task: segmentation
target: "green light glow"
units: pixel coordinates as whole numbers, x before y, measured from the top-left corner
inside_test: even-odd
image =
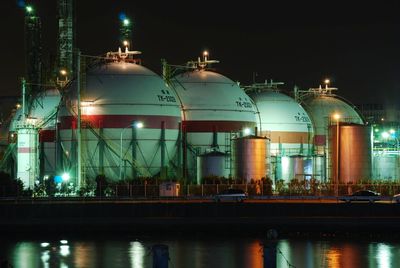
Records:
[[[33,11],[33,7],[31,6],[26,6],[26,10],[28,13],[32,13]]]
[[[123,22],[124,27],[125,26],[129,26],[130,22],[129,19],[124,19]]]
[[[388,136],[390,136],[388,132],[384,132],[380,135],[382,135],[382,138],[386,139],[390,137]]]
[[[69,180],[70,179],[70,175],[67,173],[63,173],[65,174],[61,174],[63,175],[61,176],[63,181],[65,182]]]

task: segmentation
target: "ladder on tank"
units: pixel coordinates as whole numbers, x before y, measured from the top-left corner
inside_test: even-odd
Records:
[[[232,165],[231,160],[232,162],[232,135],[234,135],[230,132],[226,132],[225,135],[225,150],[226,156],[224,162],[224,167],[229,170],[229,175],[232,176],[232,171],[231,169]]]

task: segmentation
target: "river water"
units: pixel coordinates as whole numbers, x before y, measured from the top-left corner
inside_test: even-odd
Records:
[[[119,237],[70,239],[60,237],[56,239],[20,239],[0,238],[0,258],[9,262],[13,268],[58,267],[62,268],[77,267],[135,267],[152,267],[152,256],[150,248],[156,244],[168,244],[170,257],[169,268],[176,268],[181,267],[196,268],[205,267],[209,268],[240,267],[263,268],[263,240],[257,237],[242,236],[237,237],[233,234],[221,237],[208,235],[158,237],[154,236],[140,237]],[[400,241],[386,240],[382,239],[336,238],[297,238],[279,239],[277,245],[277,267],[328,267],[337,268],[376,267],[400,267]]]

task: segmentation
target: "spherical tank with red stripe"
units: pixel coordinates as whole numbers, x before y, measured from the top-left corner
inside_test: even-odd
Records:
[[[243,131],[243,129],[248,128],[253,132],[256,125],[256,111],[254,105],[251,100],[239,86],[237,83],[218,73],[205,69],[196,69],[178,75],[172,78],[171,85],[176,91],[182,105],[182,120],[183,132],[186,133],[186,139],[187,167],[189,176],[195,176],[196,156],[205,153],[212,148],[222,152],[230,151],[230,144],[231,134]]]
[[[150,70],[138,64],[123,61],[101,64],[89,69],[82,79],[81,99],[82,158],[84,177],[91,178],[103,173],[109,180],[116,180],[139,177],[149,177],[159,174],[161,170],[165,170],[175,159],[180,120],[180,106],[177,98],[173,90],[167,88],[163,80],[156,74]],[[66,166],[72,170],[76,161],[77,107],[76,81],[72,81],[60,112],[60,132],[67,164]]]
[[[282,93],[275,90],[265,90],[258,92],[257,91],[249,93],[249,94],[256,104],[259,112],[259,127],[260,135],[270,139],[270,152],[272,156],[279,155],[283,156],[298,155],[308,155],[312,152],[307,152],[312,146],[313,128],[311,120],[304,108],[292,98]]]

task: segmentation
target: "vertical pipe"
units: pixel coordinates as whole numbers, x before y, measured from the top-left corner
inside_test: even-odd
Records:
[[[161,124],[161,137],[160,141],[161,155],[161,175],[161,179],[165,179],[166,177],[165,157],[165,121],[162,121]]]
[[[27,117],[26,106],[26,81],[23,77],[22,79],[22,106],[23,116],[23,120]]]
[[[100,124],[99,131],[99,166],[99,173],[102,175],[104,175],[104,148],[105,146],[103,138],[102,139],[103,135],[104,129],[103,129]]]
[[[55,124],[56,128],[56,142],[55,146],[56,150],[55,154],[56,160],[56,165],[55,170],[56,172],[60,172],[63,168],[63,157],[61,144],[60,127],[60,123],[57,123]]]
[[[137,177],[137,172],[135,162],[136,164],[137,156],[137,152],[136,148],[137,144],[137,130],[136,123],[135,121],[132,125],[132,163],[132,178],[134,181]]]
[[[217,149],[219,147],[218,144],[218,135],[217,128],[214,124],[213,129],[213,134],[212,145],[212,149]]]
[[[187,181],[187,133],[184,125],[183,128],[183,136],[182,140],[183,154],[183,170],[182,168],[183,174],[183,178],[186,185]]]
[[[178,164],[177,162],[178,172],[180,174],[176,174],[179,175],[176,177],[181,178],[182,178],[183,175],[182,170],[182,124],[183,123],[179,122],[179,129],[177,145],[177,154],[178,160],[177,158]]]
[[[80,51],[77,51],[77,103],[78,114],[77,123],[77,185],[78,189],[82,187],[82,168],[81,149],[81,91],[81,86],[80,84],[81,80],[80,59],[80,55],[81,55]]]
[[[120,157],[119,174],[119,180],[123,179],[122,178],[122,174],[123,160],[123,133],[125,129],[125,128],[121,130],[120,137]]]
[[[336,133],[336,173],[335,190],[335,195],[338,196],[338,186],[340,178],[340,173],[339,175],[340,166],[339,168],[340,163],[339,163],[340,145],[340,136],[339,138],[340,133],[339,124],[339,120],[337,120],[336,127],[337,132]]]
[[[40,148],[39,157],[39,174],[40,178],[43,178],[45,170],[45,142],[42,137],[42,139],[40,139],[40,132],[39,135],[39,144]]]

